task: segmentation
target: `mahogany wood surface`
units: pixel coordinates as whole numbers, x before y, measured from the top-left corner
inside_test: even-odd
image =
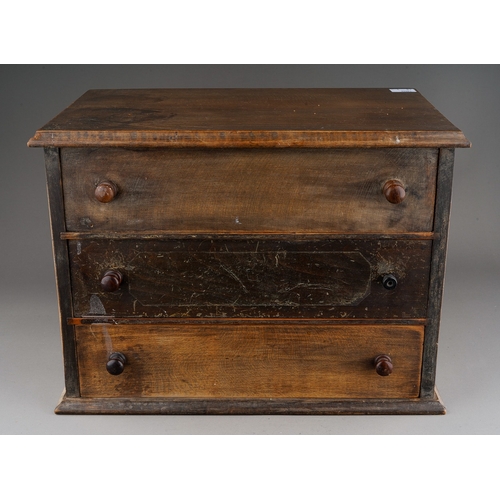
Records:
[[[470,143],[461,132],[440,113],[418,92],[393,92],[389,89],[282,89],[156,89],[90,90],[38,131],[28,144],[32,146],[167,146],[254,147],[469,147]]]
[[[203,240],[95,240],[69,241],[74,310],[75,316],[198,318],[204,317],[275,318],[299,317],[308,318],[374,318],[405,319],[426,317],[430,254],[433,240],[326,240],[312,241],[207,239]],[[119,289],[102,290],[102,275],[116,271],[124,278]],[[387,275],[397,280],[397,285],[387,290]]]
[[[68,148],[61,151],[67,230],[72,231],[167,230],[196,233],[202,231],[243,233],[264,231],[301,233],[330,232],[370,233],[423,232],[432,231],[438,149],[303,150],[192,150],[101,148],[90,149]],[[389,203],[383,191],[384,185],[390,179],[399,179],[406,187],[407,196],[400,204]],[[110,203],[100,203],[95,198],[95,188],[103,179],[116,183],[120,193]]]
[[[93,324],[86,326],[76,326],[81,397],[160,397],[309,398],[339,397],[360,398],[414,398],[419,396],[421,358],[424,326],[330,326],[293,324],[274,326],[267,325],[225,324],[146,325],[142,326]],[[122,375],[110,376],[105,367],[112,352],[121,352],[127,359]],[[382,353],[390,355],[394,367],[391,376],[382,377],[377,374],[373,360]]]

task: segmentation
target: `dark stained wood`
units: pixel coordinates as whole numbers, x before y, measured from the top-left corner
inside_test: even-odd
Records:
[[[134,239],[154,240],[183,239],[217,239],[222,237],[225,239],[241,239],[244,234],[232,233],[221,231],[218,234],[214,233],[198,232],[194,234],[191,232],[172,232],[158,230],[154,232],[148,231],[141,231],[129,232],[125,231],[115,232],[61,232],[60,238],[66,240],[91,240],[109,239],[113,240]],[[286,239],[291,241],[305,240],[314,241],[320,239],[361,239],[382,240],[393,239],[416,240],[429,240],[438,237],[432,232],[398,233],[337,233],[333,232],[300,234],[290,233],[285,234],[281,233],[264,232],[260,233],[245,233],[244,236],[249,239],[262,240],[268,239],[281,240]]]
[[[189,232],[222,232],[241,233],[258,232],[307,233],[326,232],[369,233],[428,232],[432,230],[438,149],[300,150],[191,150],[101,148],[89,149],[69,148],[62,151],[62,158],[67,227],[69,231],[106,231],[163,230]],[[95,185],[104,177],[120,187],[120,195],[111,203],[99,203],[94,198]],[[401,204],[388,203],[382,189],[386,182],[395,177],[406,185],[407,196]]]
[[[217,324],[223,322],[228,324],[231,323],[237,324],[241,323],[241,318],[204,318],[200,317],[194,318],[136,318],[126,317],[122,318],[110,316],[88,316],[80,318],[68,318],[68,324],[75,325],[88,325],[96,323],[119,325],[171,324],[180,323],[178,324],[194,323]],[[279,324],[288,324],[291,320],[295,323],[320,324],[327,325],[325,324],[376,325],[386,325],[390,324],[403,325],[425,325],[427,321],[425,318],[405,319],[396,319],[350,318],[273,318],[245,318],[245,324],[257,323],[278,325]]]
[[[161,89],[91,90],[39,130],[29,142],[29,146],[89,147],[100,146],[182,147],[189,146],[226,148],[231,147],[321,147],[468,147],[470,143],[461,132],[441,114],[418,92],[393,92],[389,89],[373,89]]]
[[[426,314],[431,240],[330,240],[289,242],[268,240],[217,240],[95,240],[69,241],[75,316],[150,317],[171,317],[194,318],[198,317],[351,318],[390,318],[395,319],[424,318]],[[123,275],[122,286],[114,293],[101,291],[101,276],[110,269]],[[382,281],[388,273],[398,278],[397,289],[387,290]]]
[[[50,220],[57,291],[59,305],[60,325],[62,340],[66,394],[70,397],[79,397],[79,390],[78,371],[74,333],[74,327],[68,323],[68,318],[74,316],[72,306],[68,246],[67,242],[59,238],[59,234],[65,230],[62,183],[59,152],[58,148],[45,148],[44,152],[46,173]]]
[[[227,399],[159,398],[70,398],[63,396],[55,411],[56,414],[89,414],[102,415],[106,414],[133,415],[151,414],[162,415],[299,415],[444,415],[447,411],[437,395],[432,399],[322,399],[318,398],[312,399],[247,399]]]
[[[437,183],[437,192],[434,231],[441,237],[433,241],[428,302],[428,324],[424,346],[421,393],[423,398],[432,398],[435,385],[437,354],[443,291],[444,285],[446,255],[448,236],[449,219],[451,206],[453,167],[454,163],[454,149],[441,149],[440,152]]]
[[[424,326],[381,325],[377,326],[329,326],[293,324],[275,326],[252,324],[221,324],[214,325],[201,324],[128,326],[124,325],[92,325],[75,327],[77,338],[81,388],[82,397],[160,397],[311,398],[337,397],[360,398],[409,398],[418,397],[420,386],[420,366]],[[395,367],[390,377],[378,377],[373,365],[373,361],[380,352],[390,355]],[[111,352],[119,352],[126,356],[127,364],[122,374],[115,377],[109,375],[105,367]]]

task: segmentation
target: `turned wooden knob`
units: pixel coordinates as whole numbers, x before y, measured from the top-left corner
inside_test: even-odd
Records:
[[[398,283],[397,279],[394,275],[390,274],[386,274],[388,275],[384,275],[382,279],[382,283],[385,289],[390,290],[392,290],[396,288]]]
[[[99,183],[95,190],[95,197],[99,202],[104,203],[108,203],[112,201],[116,197],[118,190],[117,186],[113,182],[105,180]]]
[[[385,183],[383,188],[383,192],[386,198],[390,203],[397,204],[401,203],[404,199],[406,195],[405,189],[403,184],[398,180],[390,180]]]
[[[124,370],[124,366],[126,362],[126,358],[125,355],[119,352],[115,352],[109,355],[108,361],[106,365],[106,369],[110,375],[120,375]]]
[[[115,270],[107,270],[104,274],[101,280],[101,287],[104,291],[109,292],[113,292],[118,290],[120,286],[123,279],[122,275],[119,271]]]
[[[383,354],[377,356],[374,360],[375,369],[377,374],[381,376],[387,376],[393,373],[393,366],[391,358],[387,355]]]

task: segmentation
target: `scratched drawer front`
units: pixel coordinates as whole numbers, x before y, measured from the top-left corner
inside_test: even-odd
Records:
[[[437,149],[413,149],[409,148],[348,150],[268,149],[239,150],[229,149],[182,149],[170,150],[159,148],[140,150],[117,148],[99,148],[89,149],[69,148],[61,150],[67,230],[72,231],[107,231],[162,230],[186,232],[208,231],[237,233],[260,232],[391,232],[423,232],[432,230],[437,158]],[[406,198],[399,204],[389,203],[382,192],[386,182],[393,179],[401,180],[406,189]],[[95,187],[104,180],[113,182],[119,189],[112,202],[102,203],[95,199]]]
[[[240,325],[219,323],[208,325],[106,325],[98,324],[75,327],[76,333],[81,395],[87,397],[271,397],[318,397],[384,398],[417,397],[419,392],[423,331],[423,326],[348,326],[290,325]],[[125,357],[124,371],[119,375],[109,375],[105,368],[111,352],[121,352]],[[376,373],[373,362],[380,353],[391,357],[394,372],[388,376],[381,376]]]
[[[308,242],[281,242],[266,240],[155,240],[103,240],[70,241],[71,276],[75,316],[158,317],[202,317],[277,318],[281,317],[354,318],[424,318],[426,314],[431,240],[339,240]],[[107,293],[101,289],[101,279],[108,270],[120,272],[122,281],[118,290]],[[389,290],[383,287],[383,276],[394,275],[398,281],[396,289]]]

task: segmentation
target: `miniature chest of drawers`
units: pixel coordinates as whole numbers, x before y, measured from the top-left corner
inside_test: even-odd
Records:
[[[36,133],[28,145],[44,147],[65,370],[65,390],[56,413],[186,414],[429,414],[445,412],[435,388],[437,347],[455,147],[469,147],[466,137],[414,89],[141,89],[89,91]]]

